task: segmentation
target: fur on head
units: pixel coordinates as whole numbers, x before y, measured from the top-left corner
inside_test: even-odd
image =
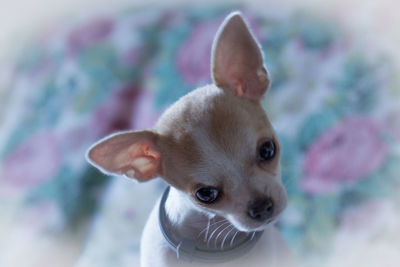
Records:
[[[270,84],[269,75],[263,63],[263,57],[260,47],[240,13],[236,12],[229,15],[222,24],[214,40],[212,51],[212,64],[211,68],[213,84],[196,89],[176,102],[161,116],[153,130],[119,132],[107,137],[94,144],[87,152],[87,160],[106,174],[123,175],[143,182],[159,176],[186,195],[195,208],[212,215],[218,215],[227,219],[238,229],[242,231],[262,230],[270,223],[276,219],[286,206],[286,194],[281,182],[279,141],[261,105],[261,101]]]

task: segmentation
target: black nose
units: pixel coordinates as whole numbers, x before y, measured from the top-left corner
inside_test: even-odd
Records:
[[[259,221],[264,221],[269,218],[273,215],[274,208],[274,204],[271,198],[267,198],[263,199],[257,199],[253,201],[250,201],[248,207],[248,215],[253,219]]]

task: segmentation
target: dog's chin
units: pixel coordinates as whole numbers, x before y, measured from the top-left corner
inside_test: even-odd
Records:
[[[239,222],[236,220],[231,218],[227,218],[234,227],[238,230],[242,232],[253,232],[262,231],[273,225],[276,221],[276,219],[272,220],[267,220],[267,221],[262,223],[248,222],[247,223]]]
[[[262,231],[266,229],[272,225],[272,223],[268,222],[258,226],[254,226],[239,224],[237,225],[232,223],[239,231],[244,232],[253,232]]]

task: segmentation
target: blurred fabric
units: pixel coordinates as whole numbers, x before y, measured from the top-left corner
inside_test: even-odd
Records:
[[[140,235],[149,212],[165,185],[159,179],[142,185],[120,177],[106,177],[87,164],[84,157],[86,149],[94,142],[108,134],[121,130],[151,128],[164,109],[192,89],[210,82],[210,58],[211,42],[222,20],[230,11],[238,9],[244,13],[264,50],[265,62],[273,81],[263,104],[278,134],[283,147],[282,162],[283,182],[289,194],[289,206],[277,224],[302,266],[384,266],[398,266],[400,241],[400,121],[399,90],[394,59],[372,43],[362,43],[357,34],[349,31],[331,18],[301,9],[263,11],[240,6],[136,10],[131,8],[116,13],[97,14],[49,25],[39,32],[2,72],[7,79],[6,87],[2,94],[0,122],[0,266],[138,266]]]

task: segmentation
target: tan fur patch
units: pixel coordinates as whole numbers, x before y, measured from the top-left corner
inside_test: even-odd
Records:
[[[221,188],[223,195],[218,203],[204,207],[218,210],[237,201],[245,203],[255,196],[262,196],[265,187],[272,188],[277,181],[268,177],[279,176],[279,145],[273,129],[264,111],[259,103],[235,96],[232,92],[223,90],[211,85],[196,90],[182,98],[175,104],[162,116],[157,124],[157,130],[161,136],[163,150],[162,169],[162,176],[171,184],[194,198],[198,184],[211,185]],[[261,141],[276,139],[277,152],[276,157],[270,162],[260,164],[257,160],[258,151]]]

